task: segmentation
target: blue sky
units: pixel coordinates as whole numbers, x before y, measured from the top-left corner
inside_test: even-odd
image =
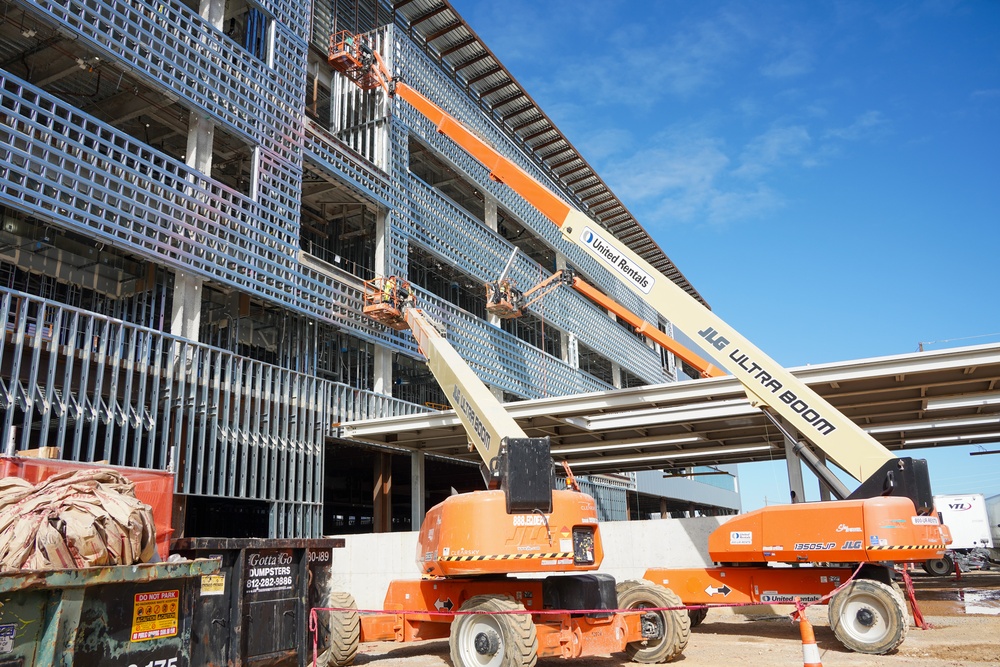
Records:
[[[451,0],[457,9],[720,315],[781,364],[795,366],[916,351],[922,341],[936,348],[1000,341],[1000,7],[999,2],[719,2],[538,0]],[[970,448],[950,447],[928,453],[935,493],[1000,493],[1000,455],[969,457]],[[784,462],[740,466],[745,510],[787,499]]]

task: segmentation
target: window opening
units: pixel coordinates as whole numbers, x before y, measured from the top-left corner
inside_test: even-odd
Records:
[[[349,192],[346,187],[338,185],[307,164],[303,174],[300,246],[307,253],[365,280],[375,277],[374,267],[377,226],[377,213]]]
[[[226,5],[226,9],[223,25],[223,31],[229,38],[242,47],[255,58],[265,62],[269,61],[269,47],[272,18],[254,3],[243,0],[230,0]]]
[[[485,319],[485,287],[483,283],[462,272],[453,266],[415,245],[411,244],[409,248],[408,265],[408,280],[477,317]]]
[[[439,409],[451,409],[451,405],[445,393],[443,392],[424,361],[415,359],[399,354],[395,354],[393,362],[393,396],[402,400]]]
[[[409,139],[409,168],[411,173],[424,182],[434,188],[482,223],[485,219],[485,207],[483,194],[456,169],[450,165],[411,135]]]
[[[580,370],[610,385],[613,385],[613,369],[612,362],[595,351],[582,343],[579,343],[579,366]]]

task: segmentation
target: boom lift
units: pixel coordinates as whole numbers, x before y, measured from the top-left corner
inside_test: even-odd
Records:
[[[626,286],[691,337],[696,344],[741,382],[749,399],[793,443],[797,432],[861,484],[852,492],[800,442],[798,453],[840,500],[768,507],[733,518],[709,537],[709,553],[719,567],[696,570],[650,569],[645,579],[678,587],[683,601],[690,604],[741,599],[763,602],[788,602],[793,594],[809,600],[831,592],[858,566],[856,578],[832,597],[829,606],[830,624],[840,641],[853,650],[872,653],[890,652],[904,640],[907,624],[905,605],[892,580],[892,562],[921,561],[944,553],[944,537],[933,510],[933,499],[925,460],[897,457],[802,382],[763,353],[728,324],[588,217],[568,204],[417,91],[390,76],[377,52],[363,45],[363,37],[333,37],[329,62],[366,89],[382,88],[388,95],[402,98],[489,170],[492,178],[509,186],[560,228],[564,239],[582,249]],[[831,568],[802,567],[825,562]]]
[[[633,327],[635,332],[648,338],[661,347],[671,352],[699,372],[702,378],[724,376],[725,372],[701,357],[687,347],[598,290],[576,275],[572,269],[563,269],[555,273],[523,293],[512,287],[502,290],[504,278],[487,284],[487,310],[501,318],[508,319],[521,316],[526,309],[561,285],[568,285],[599,306],[619,317]],[[504,298],[504,293],[513,295],[513,298]]]
[[[361,617],[351,611],[335,611],[330,618],[330,646],[324,664],[345,665],[351,662],[361,641],[408,641],[448,637],[454,667],[531,667],[539,656],[569,658],[625,651],[634,662],[664,663],[680,655],[687,642],[690,623],[678,597],[662,586],[643,581],[616,582],[611,575],[594,573],[604,559],[594,498],[577,490],[555,489],[548,438],[529,438],[442,335],[439,326],[417,305],[411,288],[397,276],[367,281],[364,313],[396,330],[410,329],[434,376],[452,404],[482,462],[488,490],[454,495],[427,511],[418,536],[417,562],[423,576],[420,580],[390,582],[383,608],[394,612]],[[354,599],[340,593],[339,606],[352,608]],[[544,578],[513,578],[509,574],[544,574]],[[467,613],[453,617],[436,613],[454,609]],[[615,612],[645,607],[662,608],[658,611]]]

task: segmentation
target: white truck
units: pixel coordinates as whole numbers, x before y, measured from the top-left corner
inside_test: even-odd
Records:
[[[990,553],[991,560],[995,562],[1000,562],[1000,493],[989,497],[985,499],[986,510],[989,521],[990,531],[993,542],[993,546]]]
[[[956,562],[962,571],[974,569],[989,569],[992,550],[995,544],[1000,545],[1000,539],[995,542],[994,538],[1000,538],[1000,527],[993,524],[1000,523],[1000,496],[991,497],[996,518],[992,519],[987,509],[988,504],[983,494],[947,494],[934,496],[935,508],[939,514],[942,523],[949,529],[952,539],[949,549],[942,558],[925,561],[922,565],[924,570],[933,575],[943,576],[954,572]]]

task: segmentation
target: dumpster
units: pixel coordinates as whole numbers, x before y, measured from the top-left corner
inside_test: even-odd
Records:
[[[145,564],[47,571],[22,571],[0,574],[0,664],[22,667],[77,667],[169,665],[173,667],[192,667],[201,664],[192,660],[190,648],[194,612],[198,603],[202,578],[217,575],[219,562],[203,560],[189,562]]]
[[[312,639],[308,630],[310,608],[327,606],[334,549],[344,547],[344,539],[181,538],[172,542],[171,552],[187,558],[214,558],[221,564],[219,573],[207,588],[203,587],[199,604],[194,613],[191,653],[193,664],[208,666],[232,665],[307,666],[312,658]]]
[[[0,477],[19,477],[33,484],[37,484],[58,473],[99,468],[109,468],[119,472],[135,485],[135,496],[141,501],[151,506],[155,523],[157,549],[160,560],[167,560],[170,541],[173,504],[174,473],[158,470],[68,461],[57,459],[47,459],[0,456]]]

